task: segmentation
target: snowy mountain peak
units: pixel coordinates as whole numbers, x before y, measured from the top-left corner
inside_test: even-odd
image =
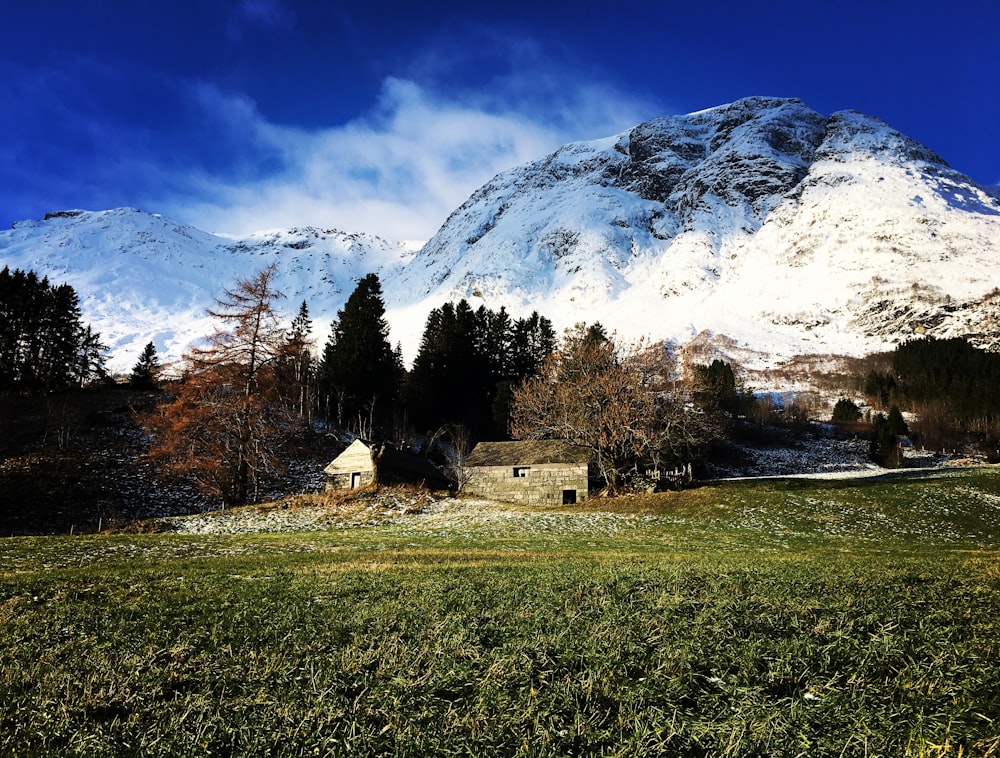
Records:
[[[798,353],[858,353],[885,349],[914,335],[968,336],[983,346],[1000,348],[1000,199],[950,167],[937,154],[874,117],[851,110],[822,115],[796,99],[755,97],[685,115],[659,117],[603,139],[568,144],[543,158],[498,174],[469,197],[421,249],[371,236],[309,227],[261,232],[238,239],[211,234],[138,209],[59,212],[0,233],[0,264],[35,270],[73,285],[82,296],[84,314],[112,347],[116,369],[127,369],[150,338],[164,355],[175,358],[192,339],[208,332],[203,309],[236,278],[277,260],[290,312],[305,298],[315,319],[325,328],[361,276],[374,270],[381,276],[393,338],[413,357],[428,310],[458,297],[523,316],[535,308],[561,326],[597,320],[626,337],[649,336],[699,344],[713,341],[768,365]]]
[[[970,333],[985,344],[996,345],[979,323],[992,308],[987,296],[997,285],[1000,203],[929,150],[874,117],[848,110],[824,117],[796,99],[750,98],[687,115],[656,118],[610,138],[567,145],[545,158],[504,172],[479,189],[453,214],[404,271],[399,269],[389,287],[411,301],[474,298],[518,312],[535,307],[563,323],[598,320],[628,336],[670,337],[684,343],[704,331],[725,334],[774,358],[800,353],[877,350],[916,333]],[[884,302],[900,302],[900,309],[886,312]]]
[[[311,314],[320,325],[328,325],[360,277],[370,272],[398,267],[413,256],[413,249],[369,235],[308,228],[259,232],[240,239],[212,234],[158,215],[130,208],[94,212],[78,210],[49,213],[44,220],[17,222],[11,230],[0,234],[0,265],[35,270],[55,282],[71,284],[80,296],[84,318],[98,330],[112,351],[111,367],[119,372],[129,370],[145,344],[153,340],[160,355],[170,360],[178,358],[191,343],[212,329],[205,311],[240,276],[247,276],[276,260],[279,265],[278,288],[287,295],[286,309],[293,312],[302,300],[308,301]]]

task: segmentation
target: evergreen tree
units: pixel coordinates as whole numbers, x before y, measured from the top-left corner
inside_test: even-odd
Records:
[[[429,312],[418,353],[407,380],[406,399],[411,420],[424,432],[447,426],[463,426],[475,440],[507,436],[512,385],[537,373],[542,363],[553,351],[555,335],[550,321],[534,313],[527,319],[512,320],[505,310],[493,311],[482,306],[474,312],[466,300],[448,303]]]
[[[963,338],[945,339],[924,338],[909,341],[898,346],[892,357],[893,402],[916,415],[914,434],[926,447],[950,447],[973,442],[995,451],[993,443],[1000,435],[1000,354],[977,348]]]
[[[736,412],[739,404],[739,399],[735,372],[730,364],[719,359],[715,359],[710,365],[695,366],[695,383],[698,388],[695,395],[700,405],[707,408],[717,408],[730,412]]]
[[[391,419],[399,394],[402,380],[401,367],[388,339],[389,332],[380,282],[376,274],[369,274],[361,279],[332,324],[330,336],[325,346],[318,374],[319,392],[324,405],[335,412],[335,419],[339,426],[351,426],[362,435],[372,435],[374,423],[386,424]]]
[[[887,468],[898,468],[903,464],[902,454],[898,437],[884,414],[878,413],[873,419],[873,436],[870,448],[870,453],[873,460],[880,465]]]
[[[86,325],[80,340],[75,370],[75,378],[78,386],[82,387],[99,382],[111,382],[106,369],[106,353],[109,348],[100,341],[100,334],[92,330],[91,325]]]
[[[896,383],[891,374],[882,374],[872,369],[867,378],[864,387],[864,393],[871,403],[883,409],[888,406],[897,389]]]
[[[316,367],[313,351],[312,326],[306,301],[304,299],[292,324],[286,342],[286,361],[288,373],[287,381],[291,387],[292,401],[301,417],[310,422],[314,405]]]
[[[832,423],[848,423],[860,420],[862,416],[860,408],[852,400],[842,397],[836,403],[834,407],[831,419]]]
[[[467,375],[474,353],[473,314],[466,301],[462,300],[456,305],[449,303],[431,311],[428,315],[418,352],[408,377],[406,390],[407,404],[412,421],[423,431],[429,431],[445,425],[462,423],[470,414],[468,398],[471,394]]]
[[[37,274],[4,268],[0,273],[0,391],[52,391],[68,388],[80,383],[82,366],[96,366],[100,364],[102,351],[95,348],[100,344],[97,334],[82,327],[78,295],[70,285],[51,286],[46,277],[39,278]]]
[[[65,388],[76,384],[75,368],[82,342],[83,332],[78,297],[72,286],[64,284],[49,290],[46,294],[47,306],[42,317],[37,362],[38,372],[37,379],[44,388],[49,390]]]
[[[909,429],[898,406],[893,404],[888,414],[886,421],[889,430],[893,434],[899,436],[906,436],[910,434]]]
[[[511,381],[517,381],[537,375],[543,363],[556,348],[556,334],[550,320],[540,315],[535,311],[527,318],[516,321],[513,328],[512,355],[510,362],[510,371],[506,378]]]
[[[154,344],[151,340],[144,348],[132,370],[129,379],[130,387],[137,390],[158,390],[161,369]]]

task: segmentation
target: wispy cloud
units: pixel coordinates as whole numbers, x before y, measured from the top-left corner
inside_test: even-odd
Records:
[[[502,170],[541,157],[568,141],[604,137],[666,110],[663,106],[606,80],[564,51],[545,49],[529,39],[502,37],[491,31],[461,28],[462,43],[437,38],[386,67],[407,75],[384,77],[373,106],[345,122],[307,129],[275,112],[265,113],[252,96],[232,82],[183,79],[165,71],[122,68],[94,58],[77,58],[65,67],[30,70],[0,64],[0,93],[13,111],[2,131],[17,148],[0,157],[0,175],[19,188],[6,209],[19,219],[66,207],[104,208],[127,204],[166,214],[206,230],[242,234],[262,229],[309,225],[369,232],[393,239],[427,239],[472,192]],[[234,29],[282,31],[298,21],[279,0],[246,0],[231,12]],[[309,96],[336,98],[337,92],[309,91]],[[474,65],[469,56],[488,57],[490,65]]]
[[[208,230],[239,234],[266,228],[312,225],[375,233],[393,239],[425,239],[479,186],[504,169],[540,157],[569,140],[607,136],[657,112],[650,102],[604,85],[577,81],[570,72],[550,67],[545,71],[536,66],[525,76],[511,74],[492,82],[490,87],[447,92],[406,78],[386,78],[375,108],[347,124],[311,131],[278,124],[266,119],[247,97],[202,84],[193,91],[196,101],[223,133],[221,139],[244,146],[241,172],[203,172],[191,177],[188,192],[162,199],[165,210]]]

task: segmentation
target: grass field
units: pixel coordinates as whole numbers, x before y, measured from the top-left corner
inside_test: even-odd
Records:
[[[162,534],[7,539],[0,542],[0,755],[521,755],[960,756],[1000,754],[1000,471],[972,470],[896,480],[739,482],[668,494],[596,501],[556,512],[455,504],[386,524],[300,533],[193,536]]]

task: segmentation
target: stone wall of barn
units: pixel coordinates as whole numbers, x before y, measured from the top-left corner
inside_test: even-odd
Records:
[[[324,470],[327,476],[326,491],[368,486],[374,481],[374,470],[369,448],[357,441],[350,446]],[[361,475],[355,480],[356,473]]]
[[[466,472],[467,480],[462,492],[471,495],[506,502],[542,506],[557,506],[569,502],[581,502],[588,498],[588,467],[586,463],[576,464],[542,464],[530,466],[506,466],[470,467]]]
[[[326,487],[326,491],[330,491],[363,487],[371,485],[374,479],[374,473],[371,469],[367,471],[360,471],[360,476],[356,482],[353,476],[355,472],[351,472],[335,474],[327,474]]]

